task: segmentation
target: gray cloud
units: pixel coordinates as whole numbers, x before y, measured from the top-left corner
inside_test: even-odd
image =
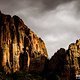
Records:
[[[74,0],[33,0],[32,3],[33,4],[34,3],[35,5],[35,2],[40,2],[41,1],[44,6],[44,9],[48,9],[49,10],[55,8],[59,5],[65,3],[73,1]]]
[[[5,10],[11,13],[18,10],[20,10],[24,8],[27,8],[28,6],[32,6],[32,7],[39,7],[42,8],[41,10],[44,12],[44,11],[51,10],[51,9],[55,9],[56,7],[61,4],[66,3],[73,1],[73,0],[2,0],[0,1],[0,7],[2,11],[4,11],[5,12]],[[43,8],[42,8],[43,7]]]

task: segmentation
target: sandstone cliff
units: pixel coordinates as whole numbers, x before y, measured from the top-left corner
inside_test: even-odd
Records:
[[[80,74],[80,39],[75,42],[77,43],[73,43],[69,45],[69,49],[70,59],[70,68],[73,69],[74,69],[75,76],[78,77]],[[71,71],[71,73],[72,73],[72,72]]]
[[[76,80],[76,78],[78,78],[80,74],[80,39],[75,42],[77,43],[71,43],[69,46],[68,50],[66,50],[62,48],[55,53],[49,61],[47,65],[48,67],[47,68],[48,78],[46,79],[50,80],[48,79],[53,80],[55,78],[59,78],[61,80],[66,80],[64,79],[69,80]]]
[[[39,64],[40,65],[44,64],[45,60],[43,62],[42,59],[42,57],[40,56],[48,57],[47,51],[45,45],[45,44],[41,38],[40,38],[32,31],[26,26],[22,20],[23,19],[21,19],[17,16],[16,15],[12,17],[9,15],[2,14],[0,11],[0,70],[4,70],[7,73],[15,72],[20,70],[24,70],[28,71],[30,69],[30,71],[34,66],[36,69],[35,65],[30,64],[32,63],[32,62],[37,60],[38,57],[40,61],[39,62],[41,61],[41,62],[43,63]],[[31,69],[29,68],[31,67]]]

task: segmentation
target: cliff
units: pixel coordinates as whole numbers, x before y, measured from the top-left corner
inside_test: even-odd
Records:
[[[77,42],[75,43],[73,43],[69,45],[69,49],[70,57],[70,66],[71,64],[70,68],[73,69],[74,69],[74,71],[76,78],[78,78],[80,74],[80,39],[75,41]],[[71,73],[72,73],[72,72],[71,71]]]
[[[66,50],[62,48],[55,53],[49,61],[47,65],[48,66],[47,68],[48,72],[47,70],[48,75],[47,79],[50,80],[52,80],[56,78],[62,80],[66,80],[64,79],[69,80],[75,80],[79,78],[80,80],[80,39],[75,41],[77,42],[75,43],[71,43],[68,48],[68,50]]]
[[[0,11],[0,68],[1,72],[2,70],[6,72],[7,73],[5,74],[10,73],[23,70],[23,71],[25,70],[26,71],[31,70],[33,69],[35,71],[33,68],[34,68],[34,67],[38,69],[36,66],[37,65],[32,65],[32,62],[35,62],[39,57],[39,63],[40,61],[39,65],[40,65],[44,64],[45,60],[42,60],[42,56],[46,57],[47,58],[48,56],[47,51],[45,45],[45,44],[41,38],[40,38],[32,31],[26,26],[22,20],[23,19],[21,19],[17,16],[16,15],[12,17],[10,15],[2,14]],[[44,69],[42,68],[40,71],[41,71]]]
[[[66,80],[64,79],[68,80],[72,80],[70,78],[70,66],[69,61],[70,63],[68,51],[63,48],[61,48],[52,56],[47,65],[48,67],[47,68],[48,72],[46,73],[48,73],[47,80]]]

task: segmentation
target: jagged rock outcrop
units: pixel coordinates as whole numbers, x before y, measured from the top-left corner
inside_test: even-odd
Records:
[[[21,19],[17,16],[10,17],[12,16],[8,15],[2,14],[0,11],[0,70],[4,70],[7,73],[15,72],[20,70],[24,70],[26,71],[30,69],[31,70],[29,67],[32,67],[30,68],[37,66],[35,65],[30,64],[34,61],[35,58],[35,60],[39,58],[40,58],[39,65],[40,65],[44,64],[45,60],[43,62],[43,60],[42,56],[47,57],[48,57],[47,51],[45,45],[45,44],[41,38],[37,37],[37,35],[26,26],[22,20],[23,19]]]
[[[48,76],[47,80],[54,80],[52,79],[57,80],[66,80],[64,79],[69,80],[70,80],[70,72],[69,59],[67,51],[64,49],[62,48],[59,50],[53,55],[48,64],[48,70],[47,74],[48,72]]]
[[[53,80],[55,78],[60,78],[60,80],[66,80],[64,79],[69,80],[77,80],[75,79],[79,77],[80,80],[80,39],[75,42],[77,43],[74,43],[70,44],[68,50],[66,50],[62,48],[55,53],[49,61],[48,66],[47,64],[48,68],[47,66],[48,73],[47,71],[48,78],[46,79],[50,80],[48,79]]]
[[[69,45],[69,49],[70,59],[70,64],[71,66],[70,67],[72,70],[73,68],[76,76],[77,78],[80,74],[80,39],[75,42],[77,43],[73,43]],[[72,73],[72,72],[71,71],[71,73]]]

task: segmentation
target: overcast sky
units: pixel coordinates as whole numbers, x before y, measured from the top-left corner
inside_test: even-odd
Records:
[[[31,29],[40,37],[43,39],[46,45],[49,56],[50,58],[59,48],[63,48],[67,49],[69,44],[76,41],[76,40],[80,38],[80,0],[0,0],[0,10],[4,13],[10,14],[13,15],[17,15],[21,18],[22,18],[26,25]]]

